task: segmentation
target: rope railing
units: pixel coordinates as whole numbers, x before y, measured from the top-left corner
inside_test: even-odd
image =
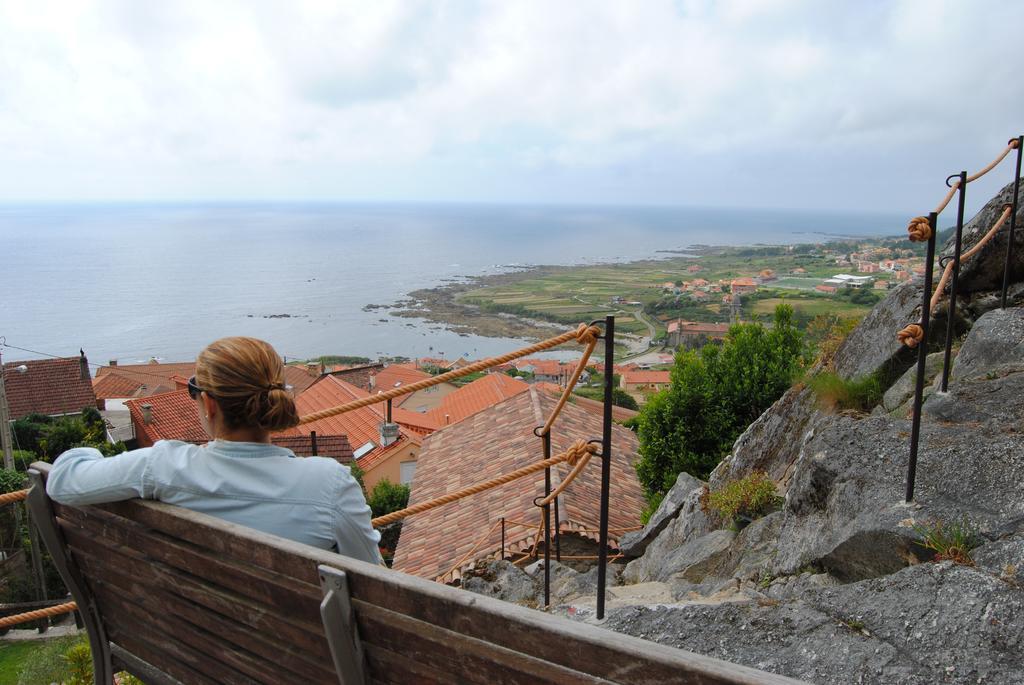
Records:
[[[77,610],[77,605],[74,601],[63,604],[0,618],[0,629],[8,628],[15,625],[43,618],[70,613]]]
[[[300,424],[309,423],[384,401],[453,380],[506,363],[510,361],[553,348],[574,340],[589,347],[595,344],[601,331],[597,326],[581,324],[577,329],[506,354],[478,361],[457,369],[426,379],[354,400],[339,406],[315,412],[300,418]]]
[[[949,189],[934,211],[927,216],[914,217],[907,226],[909,241],[927,243],[920,319],[900,329],[896,335],[897,341],[906,348],[917,349],[917,364],[906,488],[906,502],[913,502],[921,425],[924,381],[931,314],[939,304],[948,286],[949,290],[949,303],[946,315],[946,330],[940,392],[947,392],[952,362],[952,345],[954,336],[960,267],[964,261],[973,257],[983,249],[1010,219],[1002,283],[1001,307],[1006,308],[1008,285],[1012,263],[1024,136],[1019,136],[1008,141],[1006,147],[994,160],[977,172],[969,176],[965,170],[946,179]],[[1017,151],[1012,198],[988,230],[970,249],[962,253],[962,245],[966,190],[969,184],[995,169],[1013,150]],[[937,287],[932,291],[937,234],[938,216],[948,205],[954,194],[958,195],[957,219],[953,254],[940,260],[942,271]]]
[[[0,495],[0,505],[4,505],[21,501],[24,501],[27,497],[29,492],[28,488],[20,490],[14,491]]]

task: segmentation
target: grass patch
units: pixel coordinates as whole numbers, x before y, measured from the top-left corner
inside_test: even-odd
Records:
[[[706,490],[701,498],[702,508],[716,514],[734,528],[738,528],[777,509],[783,500],[777,494],[774,482],[764,472],[756,471],[745,477],[730,482],[714,492]]]
[[[845,380],[833,372],[826,371],[818,374],[810,379],[809,385],[815,393],[821,406],[830,410],[851,410],[868,413],[881,401],[885,388],[880,377],[875,374],[849,380]]]
[[[965,515],[959,519],[951,522],[945,522],[938,519],[919,525],[915,525],[913,529],[921,538],[919,544],[926,548],[935,552],[935,561],[949,560],[959,564],[974,566],[974,561],[970,551],[981,544],[981,539],[976,528]]]

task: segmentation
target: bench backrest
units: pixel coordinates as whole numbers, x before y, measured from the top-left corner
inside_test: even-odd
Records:
[[[42,484],[49,465],[36,464],[30,504],[44,540],[81,609],[89,632],[98,674],[110,669],[130,671],[148,683],[485,683],[648,683],[652,685],[740,683],[770,685],[795,681],[575,622],[378,567],[159,502],[137,500],[90,507],[63,506],[47,500]]]

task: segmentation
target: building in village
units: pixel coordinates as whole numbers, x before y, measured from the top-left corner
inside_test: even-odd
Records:
[[[87,359],[83,352],[77,357],[16,361],[3,363],[3,375],[9,416],[10,420],[16,420],[33,413],[54,416],[79,414],[84,408],[97,406]]]
[[[620,387],[640,403],[646,401],[647,396],[668,387],[671,381],[669,371],[636,370],[623,372],[620,377]]]
[[[539,509],[533,505],[534,498],[544,494],[544,475],[542,471],[405,519],[393,562],[396,570],[445,583],[457,582],[466,570],[487,559],[517,556],[544,540],[536,525]],[[534,387],[457,423],[439,430],[423,441],[420,474],[413,483],[410,504],[426,501],[536,462],[541,456],[541,442],[532,431],[547,420],[557,401],[557,394]],[[594,458],[558,498],[560,541],[563,554],[595,555],[599,527],[600,460]],[[619,425],[612,425],[611,492],[610,529],[616,531],[638,526],[645,500],[634,469],[638,444],[635,434]],[[552,431],[552,454],[559,454],[577,440],[590,440],[602,434],[601,415],[570,403],[565,406]],[[552,479],[557,485],[571,468],[563,463],[552,468]],[[503,516],[507,522],[504,550],[499,523]],[[611,546],[617,545],[617,532],[612,534]]]
[[[730,283],[730,290],[732,294],[739,295],[756,292],[758,285],[754,278],[746,277],[741,277],[732,280]]]
[[[710,341],[723,340],[729,331],[730,324],[697,322],[679,320],[667,323],[667,346],[672,347],[698,347]]]

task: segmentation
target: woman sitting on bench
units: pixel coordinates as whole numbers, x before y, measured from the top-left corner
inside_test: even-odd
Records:
[[[271,444],[270,433],[297,426],[299,418],[292,396],[284,386],[282,359],[268,343],[248,337],[228,337],[216,341],[204,349],[196,360],[196,375],[189,380],[188,392],[195,401],[200,423],[212,439],[205,447],[177,441],[159,441],[152,446],[105,459],[95,448],[74,448],[62,454],[56,461],[46,484],[51,499],[70,505],[87,505],[143,497],[178,505],[236,523],[372,563],[380,563],[379,535],[370,524],[370,511],[361,488],[348,469],[329,458],[295,458],[293,451]]]

